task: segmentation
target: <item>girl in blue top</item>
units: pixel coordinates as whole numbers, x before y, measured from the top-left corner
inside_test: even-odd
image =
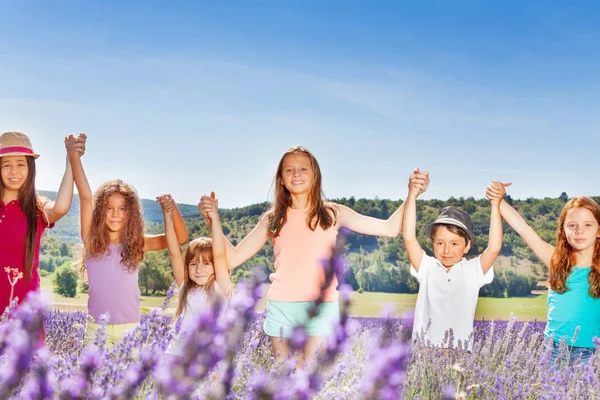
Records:
[[[552,363],[557,359],[560,340],[565,336],[569,345],[570,364],[580,356],[582,361],[586,363],[595,352],[594,337],[600,337],[600,207],[592,198],[580,197],[569,200],[560,214],[555,247],[541,239],[512,206],[502,200],[500,210],[503,218],[521,237],[536,255],[548,266],[549,271],[548,316],[545,337],[553,337]],[[504,198],[506,188],[510,183],[490,184],[486,193],[489,198]]]

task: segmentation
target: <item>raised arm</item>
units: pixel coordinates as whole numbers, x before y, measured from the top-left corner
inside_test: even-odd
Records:
[[[264,214],[260,218],[258,223],[255,227],[237,246],[233,246],[225,237],[228,266],[230,270],[235,268],[247,260],[259,251],[268,239],[268,214]],[[199,206],[201,215],[206,217],[208,209],[212,208],[211,201],[212,201],[210,196],[202,196]]]
[[[405,207],[402,228],[403,238],[409,260],[414,269],[418,272],[423,256],[423,251],[417,239],[416,230],[416,200],[419,195],[426,190],[429,181],[428,177],[428,173],[416,169],[409,179],[409,190],[406,201],[404,203]],[[426,174],[426,179],[422,176]]]
[[[163,195],[158,198],[159,202],[163,211],[165,231],[165,236],[167,244],[167,248],[169,253],[171,266],[177,286],[181,286],[184,280],[184,268],[185,270],[184,260],[180,250],[175,231],[175,227],[173,215],[173,211],[176,206],[170,195]]]
[[[337,221],[338,225],[344,226],[355,232],[365,234],[378,236],[397,237],[401,232],[405,209],[404,203],[386,220],[384,220],[362,215],[344,205],[334,204],[340,214]],[[422,188],[422,191],[426,191],[429,181],[428,173],[416,171],[414,175],[415,184]]]
[[[501,215],[514,231],[515,230],[526,243],[538,258],[550,268],[551,266],[551,258],[554,251],[554,247],[545,241],[530,227],[519,213],[510,205],[506,201],[502,200],[500,204],[500,209]],[[489,186],[486,192],[487,198],[494,197],[503,199],[506,192],[504,188],[512,183],[501,182],[500,186]]]
[[[500,204],[503,198],[493,197],[489,197],[491,204],[491,208],[490,223],[488,245],[481,255],[480,258],[480,263],[484,274],[486,274],[492,266],[501,250],[502,244],[502,219],[500,211]],[[490,184],[490,186],[494,187],[498,190],[501,190],[502,183],[495,181]]]
[[[171,207],[176,238],[178,244],[182,245],[188,241],[188,231],[177,205],[170,195],[166,195],[172,204],[168,207]],[[167,239],[165,234],[159,234],[155,235],[144,235],[145,244],[144,245],[144,251],[155,250],[162,250],[168,247]],[[158,200],[163,196],[160,196],[156,199]]]
[[[73,191],[74,179],[71,164],[74,159],[81,157],[81,155],[85,150],[85,142],[81,143],[77,143],[77,139],[72,135],[65,137],[65,145],[67,152],[66,167],[55,201],[50,201],[44,205],[44,215],[48,224],[54,223],[67,214],[71,206],[73,195]]]
[[[212,235],[213,266],[215,271],[215,280],[225,297],[229,297],[231,293],[231,282],[229,272],[226,247],[226,240],[222,230],[220,219],[218,214],[217,203],[214,192],[211,192],[211,207],[206,212],[210,226]]]
[[[82,164],[81,157],[84,154],[87,138],[86,134],[80,134],[75,140],[75,147],[77,150],[78,157],[71,157],[71,166],[73,175],[79,198],[80,206],[80,212],[81,238],[84,243],[89,232],[91,225],[93,209],[93,201],[92,192]]]

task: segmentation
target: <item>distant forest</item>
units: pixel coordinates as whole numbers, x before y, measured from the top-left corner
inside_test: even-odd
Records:
[[[350,237],[347,259],[349,266],[343,279],[359,291],[406,293],[416,293],[419,285],[409,272],[409,264],[401,235],[396,238],[384,238],[355,234]],[[493,283],[482,288],[481,296],[500,297],[525,296],[538,286],[547,276],[547,269],[535,256],[517,234],[504,222],[503,247],[495,271],[496,278]],[[430,240],[425,236],[424,227],[434,220],[442,207],[450,205],[460,207],[470,214],[477,240],[466,257],[470,257],[481,253],[487,244],[489,229],[490,203],[487,199],[463,198],[452,197],[446,200],[421,200],[417,201],[418,236],[422,246],[429,254],[433,254]],[[72,263],[80,254],[78,199],[75,197],[70,213],[59,221],[43,240],[40,268],[52,273],[58,266]],[[554,243],[558,217],[569,196],[563,192],[558,198],[514,200],[508,195],[505,200],[513,205],[544,240]],[[160,294],[165,292],[173,280],[167,251],[147,252],[140,273],[140,288],[144,294]],[[256,224],[259,216],[270,207],[267,202],[244,207],[219,210],[224,232],[234,246],[249,233]],[[401,205],[401,201],[374,199],[357,199],[352,197],[331,200],[345,205],[364,215],[386,219]],[[269,241],[256,255],[231,273],[234,282],[250,273],[253,268],[263,268],[267,273],[273,270],[273,256],[272,245]],[[206,222],[200,217],[196,206],[180,204],[180,209],[189,230],[190,239],[210,235]],[[158,233],[163,231],[163,218],[161,209],[154,200],[142,200],[147,233]],[[44,196],[55,198],[55,192],[40,192]]]

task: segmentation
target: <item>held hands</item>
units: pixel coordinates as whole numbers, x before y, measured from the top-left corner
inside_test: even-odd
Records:
[[[511,185],[513,183],[509,182],[492,181],[486,190],[486,196],[490,201],[494,205],[499,205],[506,194],[506,187]]]
[[[85,134],[81,133],[76,137],[73,135],[66,136],[64,141],[67,152],[68,158],[78,157],[82,157],[85,152],[85,148],[87,137]]]
[[[209,224],[212,218],[216,216],[218,217],[218,201],[215,197],[215,193],[211,192],[210,196],[205,196],[207,195],[202,196],[200,201],[198,204],[198,208],[201,215],[208,220]]]
[[[172,215],[177,209],[176,203],[170,194],[165,194],[158,196],[156,199],[159,203],[165,215]]]
[[[409,180],[408,189],[409,187],[409,196],[412,195],[416,198],[422,193],[426,191],[428,187],[430,181],[429,177],[429,173],[426,171],[421,171],[417,168],[415,168],[414,172],[410,175]]]

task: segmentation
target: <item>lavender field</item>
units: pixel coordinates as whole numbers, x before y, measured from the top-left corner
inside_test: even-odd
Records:
[[[156,312],[144,317],[140,326],[110,353],[105,349],[101,330],[95,346],[83,347],[85,312],[50,311],[45,314],[46,346],[36,351],[36,334],[41,328],[43,303],[35,297],[15,311],[16,315],[0,326],[0,398],[31,399],[171,398],[176,399],[198,398],[265,399],[394,399],[398,398],[415,399],[600,399],[600,385],[597,372],[600,362],[596,356],[587,367],[577,364],[571,367],[563,363],[553,368],[549,368],[550,353],[543,340],[543,323],[479,322],[476,327],[475,342],[472,354],[462,351],[457,343],[451,351],[428,349],[409,339],[402,320],[379,318],[346,318],[344,314],[335,335],[316,361],[299,370],[295,370],[296,359],[276,363],[261,328],[263,315],[254,312],[254,306],[262,294],[262,288],[257,282],[238,286],[237,294],[218,320],[212,312],[205,313],[198,322],[198,329],[188,344],[189,352],[181,359],[171,359],[163,353],[173,334],[172,317]],[[304,338],[302,329],[292,342],[301,347]]]
[[[200,315],[192,332],[182,340],[186,353],[177,358],[164,352],[178,327],[171,315],[164,313],[173,294],[172,287],[161,310],[144,316],[138,328],[126,334],[125,339],[109,352],[102,323],[94,343],[83,347],[86,313],[80,312],[48,311],[40,294],[32,294],[20,307],[5,310],[0,327],[0,399],[163,399],[538,399],[600,399],[599,358],[596,354],[586,366],[579,362],[569,365],[565,342],[561,346],[560,362],[550,365],[552,345],[543,338],[544,323],[526,322],[480,322],[475,326],[473,352],[464,351],[465,343],[454,343],[452,332],[447,335],[448,350],[427,347],[419,337],[411,337],[411,318],[349,318],[351,287],[340,283],[340,322],[318,355],[297,370],[297,358],[273,359],[268,339],[262,332],[263,315],[254,310],[265,292],[264,277],[256,273],[236,286],[234,295],[227,305],[217,302]],[[345,232],[341,231],[331,259],[323,261],[325,279],[322,288],[327,288],[335,275],[341,276],[346,265],[343,256]],[[303,349],[307,338],[303,327],[297,327],[288,343],[292,349]],[[45,325],[46,344],[41,346],[40,333]]]

